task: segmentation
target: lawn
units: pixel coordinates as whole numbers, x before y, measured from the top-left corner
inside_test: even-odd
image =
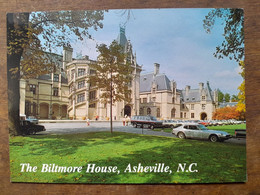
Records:
[[[207,127],[208,129],[217,130],[225,131],[229,133],[230,135],[234,135],[236,133],[234,133],[236,129],[246,129],[246,124],[239,124],[235,125],[229,125],[217,126],[213,126]]]
[[[26,182],[81,183],[210,183],[233,182],[246,182],[246,149],[244,145],[238,145],[226,143],[212,143],[207,141],[189,140],[184,140],[176,138],[163,137],[123,133],[115,132],[111,134],[107,132],[92,133],[57,135],[40,135],[21,137],[10,137],[10,156],[11,178],[12,182]],[[139,171],[135,172],[124,172],[129,163],[133,166],[137,166],[140,162],[142,166],[153,166],[164,163],[173,172],[157,172],[147,173]],[[70,166],[83,167],[81,172],[62,173],[54,172],[41,172],[42,164],[54,164],[60,166]],[[120,173],[86,173],[86,169],[89,164],[96,164],[96,166],[116,166]],[[179,163],[187,163],[187,166],[193,163],[198,163],[192,167],[191,171],[199,170],[197,172],[177,171]],[[21,172],[21,163],[28,163],[39,168],[34,172]]]

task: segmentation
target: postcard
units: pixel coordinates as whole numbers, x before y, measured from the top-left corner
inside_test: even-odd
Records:
[[[10,182],[47,183],[121,184],[233,183],[247,181],[246,164],[246,136],[244,62],[244,9],[198,9],[167,9],[88,10],[47,12],[7,13],[7,38],[8,102],[10,145]]]

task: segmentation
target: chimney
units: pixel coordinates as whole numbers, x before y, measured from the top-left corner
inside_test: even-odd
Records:
[[[200,82],[199,85],[200,93],[204,87],[204,83]]]
[[[186,96],[188,96],[190,90],[190,86],[188,85],[187,84],[185,88]]]
[[[154,75],[160,74],[159,73],[160,64],[156,63],[154,63]]]
[[[63,69],[65,72],[66,68],[66,64],[72,61],[72,57],[73,49],[68,47],[63,47]]]

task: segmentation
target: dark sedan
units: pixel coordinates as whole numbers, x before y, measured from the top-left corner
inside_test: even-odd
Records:
[[[24,135],[35,134],[38,132],[45,131],[46,131],[45,127],[42,125],[38,125],[26,120],[22,120],[21,122],[20,120],[20,125],[21,131],[22,131]]]

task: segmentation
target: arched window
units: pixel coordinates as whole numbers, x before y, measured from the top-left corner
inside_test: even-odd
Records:
[[[160,117],[160,108],[157,108],[156,113],[157,113],[157,117]]]
[[[175,118],[176,116],[176,109],[174,107],[171,111],[171,118]]]
[[[144,112],[143,108],[140,108],[139,113],[140,115],[144,115],[143,110]]]
[[[147,108],[147,115],[151,115],[151,109],[149,108]]]

